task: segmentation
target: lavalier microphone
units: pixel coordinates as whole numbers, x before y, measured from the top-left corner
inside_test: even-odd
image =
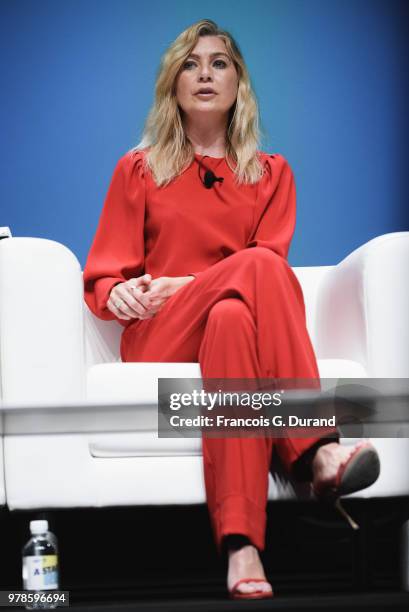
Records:
[[[210,189],[216,181],[221,183],[225,180],[224,179],[223,177],[216,177],[216,176],[213,172],[213,171],[205,167],[199,159],[198,161],[199,165],[198,167],[198,171],[199,177],[201,181],[205,188]],[[200,173],[200,172],[202,165],[205,169],[205,172],[203,180]]]

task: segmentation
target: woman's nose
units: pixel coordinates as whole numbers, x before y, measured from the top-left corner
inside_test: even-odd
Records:
[[[206,66],[202,66],[199,73],[199,80],[201,81],[205,80],[209,80],[210,77],[211,79],[211,73],[210,68]]]

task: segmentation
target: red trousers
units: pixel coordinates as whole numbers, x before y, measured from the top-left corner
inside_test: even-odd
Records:
[[[262,246],[241,250],[199,273],[195,280],[184,286],[170,297],[156,316],[146,320],[135,320],[123,333],[121,345],[121,360],[129,362],[199,362],[203,378],[319,378],[315,354],[306,328],[305,309],[301,287],[288,262],[269,249]],[[331,430],[320,430],[321,436],[312,438],[249,438],[202,438],[204,474],[208,506],[217,545],[220,552],[223,537],[229,534],[245,534],[260,551],[264,549],[269,468],[273,446],[286,469],[290,472],[295,461],[307,450]]]

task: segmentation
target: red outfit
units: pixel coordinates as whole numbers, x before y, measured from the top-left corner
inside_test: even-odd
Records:
[[[306,327],[304,300],[300,285],[286,259],[295,224],[295,184],[290,166],[281,155],[260,154],[265,173],[256,185],[236,185],[235,176],[224,158],[207,158],[196,154],[193,163],[166,187],[158,188],[149,172],[143,169],[143,152],[128,153],[119,160],[114,172],[97,231],[84,271],[85,299],[91,310],[102,319],[116,319],[106,306],[111,289],[116,283],[148,273],[154,277],[195,275],[196,279],[179,289],[153,318],[118,322],[127,327],[122,334],[121,355],[123,361],[152,362],[199,362],[203,378],[319,378],[315,355]],[[224,535],[235,533],[245,534],[261,551],[264,547],[268,474],[273,444],[287,469],[291,471],[294,461],[321,438],[203,438],[204,473],[208,505],[219,550]],[[223,183],[216,182],[211,189],[205,189],[198,177],[199,161],[224,179]],[[321,430],[323,435],[333,430]]]

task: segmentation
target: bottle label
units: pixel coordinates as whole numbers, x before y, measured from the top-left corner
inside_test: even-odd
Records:
[[[24,588],[28,590],[37,590],[58,589],[58,566],[57,555],[46,555],[42,556],[28,556],[24,557],[23,562]]]

